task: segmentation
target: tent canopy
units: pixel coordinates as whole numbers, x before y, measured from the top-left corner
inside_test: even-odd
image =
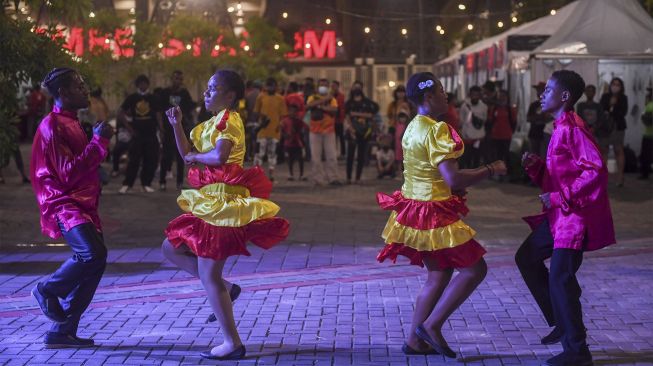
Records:
[[[635,0],[579,0],[574,10],[563,24],[542,44],[534,51],[548,53],[567,53],[605,55],[653,54],[653,20],[642,6]]]

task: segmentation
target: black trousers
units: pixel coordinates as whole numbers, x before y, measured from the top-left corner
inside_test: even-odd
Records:
[[[299,166],[299,173],[300,177],[303,177],[304,171],[304,161],[302,153],[303,147],[289,147],[286,148],[288,156],[288,164],[290,176],[294,176],[293,170],[295,161],[297,161]]]
[[[336,123],[335,126],[335,130],[337,142],[339,146],[339,155],[343,157],[346,153],[346,137],[344,133],[344,123]]]
[[[582,292],[575,275],[583,261],[583,251],[570,249],[553,249],[554,240],[549,227],[549,223],[545,220],[542,224],[531,233],[517,251],[515,258],[518,267],[526,284],[541,310],[549,326],[558,326],[564,333],[562,344],[565,352],[579,353],[586,348],[586,332],[582,317],[582,310],[580,298]],[[544,260],[551,258],[550,271],[545,267]]]
[[[651,172],[651,163],[653,163],[653,137],[643,137],[642,140],[641,150],[640,157],[640,172],[642,177],[648,178]]]
[[[162,154],[160,166],[159,183],[164,185],[166,182],[166,174],[171,168],[174,160],[176,163],[176,168],[177,172],[176,177],[176,181],[178,185],[182,184],[184,180],[185,168],[185,163],[183,158],[179,153],[176,144],[175,138],[173,134],[164,134],[164,137],[162,147]]]
[[[347,179],[351,181],[354,159],[354,155],[356,152],[357,156],[356,180],[360,180],[362,173],[363,168],[365,164],[365,159],[367,151],[367,139],[357,136],[355,139],[350,137],[348,138],[347,151],[347,155],[346,159],[347,163],[346,167]]]
[[[132,139],[129,151],[129,162],[127,167],[125,179],[123,184],[132,187],[136,179],[142,161],[140,177],[142,186],[150,186],[154,177],[158,161],[159,145],[156,136],[136,136]]]
[[[480,146],[477,148],[473,146],[473,142],[465,145],[464,152],[459,161],[460,169],[473,169],[479,167],[481,162],[481,153]]]
[[[115,145],[112,152],[112,159],[113,171],[117,172],[119,171],[119,167],[120,159],[123,154],[129,150],[130,146],[130,142],[124,142],[118,141]]]
[[[74,253],[72,257],[65,261],[57,271],[51,275],[49,279],[42,283],[42,289],[46,294],[55,296],[61,299],[62,306],[68,318],[65,322],[60,324],[54,323],[49,331],[76,335],[81,316],[90,304],[106,267],[107,253],[102,233],[97,231],[93,223],[86,223],[74,227],[67,231],[59,224],[64,238]]]

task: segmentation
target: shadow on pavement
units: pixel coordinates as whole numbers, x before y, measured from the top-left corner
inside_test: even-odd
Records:
[[[60,267],[64,260],[60,261],[31,261],[25,262],[3,263],[0,267],[0,274],[12,274],[16,275],[27,274],[50,274]],[[104,274],[125,274],[152,273],[162,267],[162,262],[116,262],[112,263],[108,263]]]

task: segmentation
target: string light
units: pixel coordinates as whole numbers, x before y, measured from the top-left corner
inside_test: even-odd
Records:
[[[502,21],[499,21],[497,24],[498,27],[501,28],[505,25],[504,24]]]
[[[237,9],[240,10],[242,9],[242,5],[241,2],[238,2],[237,5]]]
[[[446,34],[445,33],[445,30],[443,29],[442,29],[438,32],[442,35]]]
[[[129,12],[131,14],[129,15],[134,15],[136,11],[135,8],[131,8]]]
[[[395,87],[396,83],[393,81],[389,81],[388,84],[388,86],[392,88],[393,87]]]
[[[249,51],[250,50],[250,46],[248,45],[246,45],[242,48],[246,51]]]
[[[458,5],[458,7],[459,9],[464,11],[465,9],[466,11],[466,7],[465,5],[461,3],[461,4]]]
[[[163,43],[158,43],[158,48],[161,48],[159,49],[163,48],[164,44],[163,46]]]
[[[551,15],[556,15],[557,11],[554,9],[553,8],[550,12]]]
[[[288,18],[288,13],[287,12],[283,12],[282,15],[283,18]]]
[[[234,7],[228,7],[227,11],[230,13],[234,12],[235,11]]]
[[[365,27],[364,30],[365,33],[370,33],[371,29],[370,27]]]
[[[403,35],[407,35],[407,30],[406,28],[402,28],[401,30],[401,34]]]
[[[186,47],[187,50],[191,50],[192,46],[191,44],[187,44]]]
[[[310,43],[306,43],[305,46],[306,49],[310,49],[311,48],[311,44]]]
[[[327,18],[326,17],[325,22],[327,25],[330,24],[331,24],[331,19],[329,18]]]
[[[89,15],[90,18],[94,18],[95,17],[95,13],[91,11]]]
[[[214,50],[219,51],[220,50],[220,46],[219,45],[215,45],[214,48]]]
[[[110,39],[106,38],[105,40],[105,44],[109,44],[110,43]]]
[[[275,50],[279,50],[280,47],[279,44],[275,44],[274,47]]]
[[[342,47],[343,45],[343,43],[340,39],[337,43],[338,48],[339,47]]]
[[[438,31],[442,30],[442,27],[439,25],[436,26],[436,31],[440,32]]]
[[[515,23],[518,21],[518,18],[515,16],[512,17],[512,22]]]
[[[473,23],[472,25],[471,23],[467,25],[467,29],[471,31],[472,30],[474,29]]]

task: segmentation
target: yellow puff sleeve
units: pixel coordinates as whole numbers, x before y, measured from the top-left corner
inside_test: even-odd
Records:
[[[457,159],[464,153],[464,145],[457,132],[446,123],[442,122],[436,122],[429,130],[426,139],[426,146],[428,150],[429,159],[430,163],[433,167],[437,167],[442,161],[449,159]]]
[[[225,130],[220,131],[216,128],[213,136],[212,137],[214,147],[218,140],[227,140],[231,141],[235,145],[237,145],[244,141],[245,136],[243,123],[238,113],[230,110]]]

